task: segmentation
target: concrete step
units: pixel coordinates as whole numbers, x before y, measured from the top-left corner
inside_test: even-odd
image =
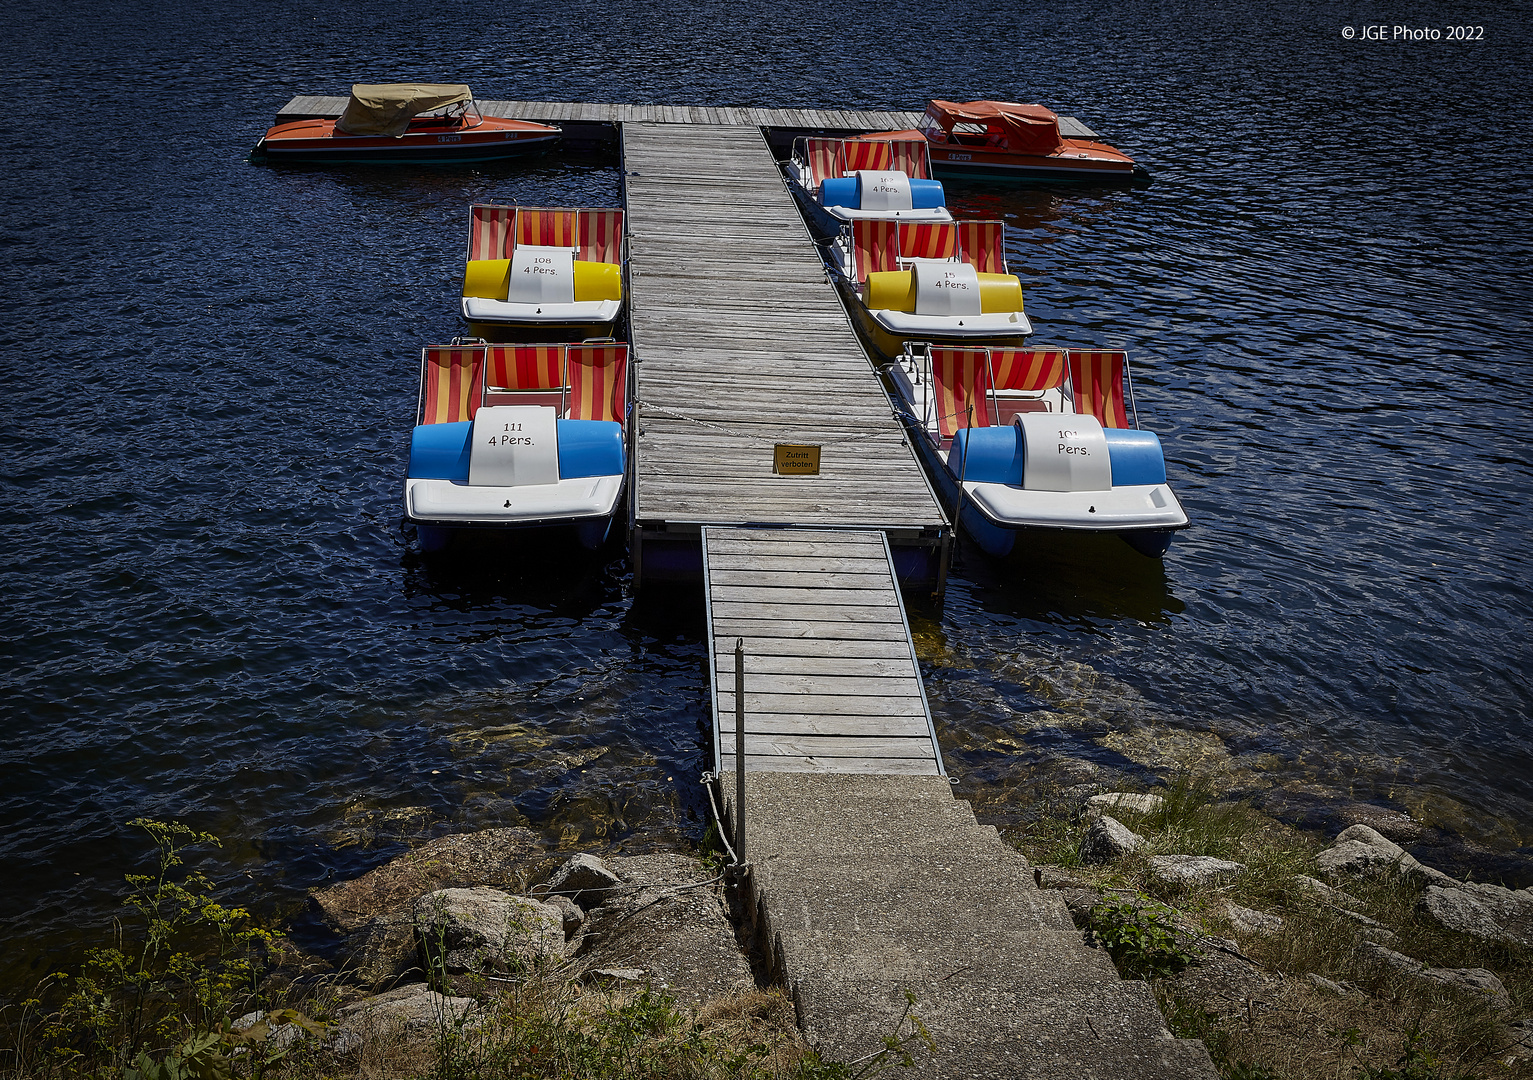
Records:
[[[938,1054],[922,1056],[919,1076],[990,1077],[1214,1080],[1217,1075],[1202,1045],[1172,1039],[1147,985],[1120,980],[1106,953],[1086,946],[1056,891],[1037,889],[1027,862],[987,826],[981,826],[942,778],[776,774],[747,775],[745,823],[760,928],[766,930],[776,965],[794,996],[805,1035],[829,1057],[851,1062],[880,1049],[906,1007],[906,991],[916,996],[915,1010],[938,1043]]]
[[[773,920],[779,924],[839,925],[847,912],[868,919],[921,919],[945,925],[977,922],[1014,929],[1043,929],[1074,932],[1075,928],[1059,891],[1036,889],[1027,868],[970,861],[953,870],[932,871],[918,859],[879,859],[860,866],[828,864],[805,865],[794,862],[753,866],[754,888],[774,909]]]
[[[826,971],[806,973],[794,983],[795,999],[808,1039],[829,1056],[850,1062],[880,1050],[884,1036],[894,1033],[906,1006],[906,988],[917,998],[912,1010],[930,1032],[939,1050],[918,1052],[916,1074],[924,1077],[1065,1078],[1099,1077],[1103,1080],[1214,1080],[1217,1075],[1201,1043],[1174,1040],[1165,1029],[1151,992],[1145,984],[1103,980],[1061,987],[1053,992],[1018,992],[1005,986],[995,970],[977,969],[966,976],[911,985]]]

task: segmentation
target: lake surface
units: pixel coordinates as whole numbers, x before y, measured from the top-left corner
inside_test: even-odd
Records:
[[[307,889],[376,866],[411,840],[457,829],[525,823],[563,844],[679,844],[702,834],[708,688],[700,594],[684,590],[636,604],[622,544],[588,556],[536,541],[441,566],[414,554],[398,504],[421,345],[451,338],[469,203],[614,204],[622,198],[616,161],[566,155],[479,169],[266,169],[245,158],[276,110],[295,93],[342,93],[352,81],[467,80],[483,98],[916,109],[929,97],[1034,100],[1079,117],[1150,168],[1148,191],[953,189],[962,216],[1002,217],[1039,341],[1129,349],[1141,421],[1164,438],[1171,479],[1195,521],[1160,565],[1115,547],[1032,550],[999,564],[964,546],[941,608],[912,600],[912,618],[948,767],[985,812],[1000,820],[1040,782],[1125,776],[1141,784],[1190,759],[1296,821],[1334,798],[1401,808],[1460,839],[1463,864],[1526,884],[1533,801],[1530,731],[1530,319],[1529,35],[1515,7],[1417,4],[1410,26],[1484,25],[1477,42],[1353,40],[1331,4],[1150,6],[861,3],[738,5],[450,3],[418,18],[348,3],[181,8],[111,3],[69,8],[23,0],[11,6],[0,69],[16,115],[0,137],[0,308],[4,558],[0,576],[0,921],[9,929],[0,982],[15,986],[101,932],[144,848],[128,820],[177,818],[225,837],[225,855],[207,865],[234,898],[276,915],[300,911]]]

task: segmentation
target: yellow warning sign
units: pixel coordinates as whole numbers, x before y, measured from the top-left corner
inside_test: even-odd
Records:
[[[774,473],[782,475],[818,475],[820,471],[820,459],[821,449],[820,445],[774,444]]]

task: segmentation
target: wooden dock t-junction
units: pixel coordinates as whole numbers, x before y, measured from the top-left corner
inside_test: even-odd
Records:
[[[940,584],[949,534],[947,520],[825,273],[822,261],[758,129],[744,126],[628,124],[622,132],[630,269],[629,322],[635,369],[631,544],[637,577],[696,576],[701,570],[701,527],[764,524],[799,527],[878,530],[909,558],[904,574]],[[784,475],[773,471],[777,444],[818,446],[819,475]]]
[[[1038,889],[1025,860],[950,793],[897,581],[941,577],[952,534],[853,331],[774,163],[763,128],[867,132],[913,126],[913,114],[481,101],[486,112],[575,125],[620,125],[629,237],[629,304],[636,401],[632,419],[631,534],[637,576],[702,571],[706,590],[716,769],[734,770],[734,648],[744,645],[744,800],[727,811],[746,856],[758,927],[810,1041],[828,1058],[856,1062],[881,1050],[912,996],[937,1052],[918,1052],[920,1076],[946,1078],[1217,1080],[1203,1045],[1171,1037],[1146,984],[1120,981],[1103,952],[1085,948],[1057,891]],[[772,470],[776,443],[820,446],[819,476],[780,475]],[[280,118],[338,115],[345,99],[296,98]]]

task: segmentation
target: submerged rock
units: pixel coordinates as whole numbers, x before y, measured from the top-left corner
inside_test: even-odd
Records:
[[[353,880],[315,891],[312,899],[330,923],[346,933],[357,930],[427,892],[443,888],[489,884],[508,886],[520,891],[527,869],[544,852],[543,842],[537,834],[525,828],[502,828],[441,837]]]

